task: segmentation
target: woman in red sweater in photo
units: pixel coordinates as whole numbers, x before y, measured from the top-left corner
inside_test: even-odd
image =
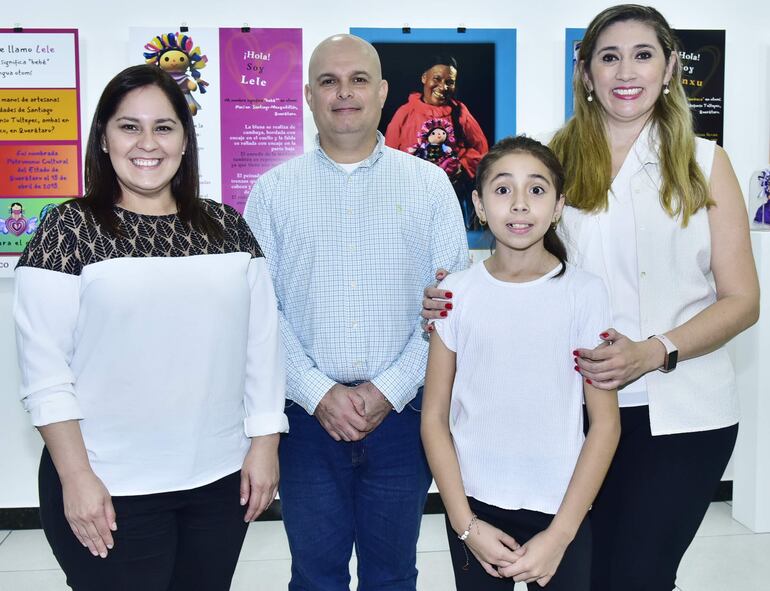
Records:
[[[388,146],[432,161],[446,170],[460,201],[466,226],[470,230],[476,221],[471,198],[478,163],[488,150],[488,142],[479,124],[465,105],[454,97],[457,83],[458,69],[456,60],[448,55],[431,57],[421,75],[422,92],[410,93],[407,102],[397,109],[387,127],[385,138]],[[445,133],[433,133],[437,128]]]

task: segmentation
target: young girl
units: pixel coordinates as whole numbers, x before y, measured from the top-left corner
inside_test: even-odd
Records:
[[[562,167],[551,151],[535,140],[516,136],[499,141],[479,164],[473,200],[480,221],[488,224],[496,239],[496,250],[489,259],[448,277],[441,288],[453,292],[454,313],[437,322],[431,339],[422,417],[422,436],[428,460],[446,508],[448,534],[457,590],[513,589],[512,579],[553,590],[588,591],[590,574],[590,530],[585,517],[610,464],[620,434],[616,391],[597,390],[564,360],[564,352],[597,345],[597,335],[609,325],[608,299],[601,280],[566,263],[566,251],[555,231],[564,203]],[[590,423],[586,437],[583,433],[583,400]]]

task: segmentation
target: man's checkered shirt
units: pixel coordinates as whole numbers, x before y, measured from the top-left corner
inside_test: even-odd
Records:
[[[278,298],[283,340],[287,353],[287,396],[312,413],[320,400],[334,384],[370,380],[400,412],[413,397],[424,379],[427,350],[420,323],[422,289],[434,280],[435,269],[461,270],[468,265],[467,242],[459,203],[445,172],[436,165],[385,146],[380,133],[375,151],[350,174],[324,154],[317,141],[315,150],[272,169],[258,180],[251,193],[244,215],[265,254]]]

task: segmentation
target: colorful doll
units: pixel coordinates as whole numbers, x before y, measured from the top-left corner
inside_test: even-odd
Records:
[[[460,170],[460,162],[454,154],[453,146],[455,145],[454,129],[450,121],[446,119],[441,118],[427,120],[420,129],[417,135],[418,143],[409,148],[408,152],[418,157],[431,162],[439,166],[451,177]]]
[[[202,108],[191,94],[197,89],[201,94],[205,94],[208,83],[201,79],[200,69],[204,68],[208,60],[206,56],[202,55],[199,47],[194,47],[191,37],[181,33],[169,33],[154,37],[145,47],[144,56],[147,64],[156,65],[171,75],[178,84],[184,93],[192,115],[196,115],[197,111]],[[189,70],[192,77],[188,76]]]

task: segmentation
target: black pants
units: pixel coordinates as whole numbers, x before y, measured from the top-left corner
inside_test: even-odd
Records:
[[[670,591],[675,587],[676,572],[682,557],[692,540],[712,499],[734,447],[738,426],[693,433],[659,436],[653,437],[650,432],[648,406],[621,409],[622,434],[616,454],[590,515],[593,537],[592,591]]]
[[[112,498],[117,517],[118,530],[113,533],[115,545],[105,559],[95,557],[77,540],[64,516],[61,483],[48,451],[44,448],[39,471],[40,514],[44,531],[55,556],[66,576],[68,585],[77,591],[187,591],[198,589],[209,591],[225,591],[229,589],[247,527],[244,521],[245,508],[239,505],[240,476],[237,472],[205,486],[183,491]]]
[[[567,549],[557,571],[546,587],[541,587],[535,582],[528,584],[528,589],[532,591],[545,589],[549,591],[589,591],[591,552],[591,531],[587,518],[581,525],[574,539]],[[513,591],[514,583],[511,578],[494,578],[487,573],[475,557],[458,538],[447,518],[446,526],[457,591]],[[546,529],[553,519],[553,515],[523,509],[519,510],[505,510],[468,497],[471,510],[481,519],[510,535],[520,544],[524,544],[536,534]]]

